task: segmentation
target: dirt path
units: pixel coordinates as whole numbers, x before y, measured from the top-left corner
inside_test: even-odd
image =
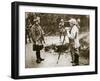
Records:
[[[58,65],[57,63],[58,57],[58,53],[53,52],[52,50],[48,52],[44,52],[44,50],[41,51],[41,57],[45,59],[44,61],[43,61],[39,64],[36,63],[36,56],[35,51],[32,51],[32,42],[31,44],[27,44],[26,47],[26,57],[25,64],[26,62],[25,67],[28,68],[35,68],[39,67],[37,68],[42,67],[52,67],[65,66],[72,66],[71,62],[70,64],[71,58],[70,53],[65,53],[61,54],[60,58],[58,62]]]
[[[73,65],[69,62],[71,62],[71,58],[70,53],[63,53],[60,57],[59,62],[58,60],[58,65],[57,63],[58,57],[58,53],[53,52],[53,50],[52,50],[48,52],[44,52],[44,50],[41,51],[41,57],[42,57],[46,60],[43,61],[39,64],[36,63],[36,56],[35,51],[32,51],[32,43],[27,43],[25,46],[26,50],[25,65],[26,68],[35,68],[39,67],[37,68],[42,67],[56,67],[60,66],[58,67],[63,66],[71,66]],[[56,44],[60,44],[61,43],[59,39],[59,37],[55,36],[56,37],[52,36],[50,37],[46,37],[45,40],[47,45]],[[89,33],[82,33],[84,34],[80,34],[79,39],[80,37],[80,39],[89,35]]]

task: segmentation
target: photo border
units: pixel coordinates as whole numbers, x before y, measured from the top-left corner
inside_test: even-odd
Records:
[[[11,36],[11,77],[15,79],[19,79],[32,78],[36,78],[51,77],[66,76],[81,75],[97,74],[98,72],[98,64],[97,59],[98,61],[97,57],[97,53],[98,49],[97,47],[98,43],[97,38],[98,40],[97,36],[98,38],[97,31],[97,26],[98,22],[97,20],[98,16],[97,18],[98,8],[95,6],[89,6],[73,5],[68,5],[56,4],[40,3],[23,2],[22,2],[12,2],[12,8],[11,6],[12,13],[11,11],[12,15],[11,13],[12,17],[11,18],[12,21],[11,24],[12,22],[11,26],[12,24],[11,32],[12,30],[11,34],[12,38]],[[19,48],[18,50],[19,46],[19,6],[22,6],[20,5],[29,6],[37,6],[50,7],[65,8],[81,9],[84,9],[95,10],[95,71],[82,72],[68,73],[51,74],[33,75],[19,76]]]

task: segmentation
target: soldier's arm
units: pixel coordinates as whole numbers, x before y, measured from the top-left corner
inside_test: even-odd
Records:
[[[36,42],[35,31],[35,29],[34,24],[30,29],[30,34],[32,38],[33,43],[35,44]]]
[[[42,28],[41,29],[41,38],[44,43],[45,43],[44,36],[45,33],[44,32]]]
[[[71,34],[68,30],[67,32],[67,36],[71,39],[75,39],[76,33],[77,33],[75,29],[74,32],[72,29]]]
[[[41,40],[44,41],[44,32],[42,28],[41,27],[40,25],[39,28],[39,35],[37,40]]]

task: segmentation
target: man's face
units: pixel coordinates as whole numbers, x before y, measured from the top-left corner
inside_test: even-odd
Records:
[[[38,25],[40,23],[37,21],[34,23]]]
[[[73,27],[73,23],[69,22],[71,23],[69,23],[71,27]]]

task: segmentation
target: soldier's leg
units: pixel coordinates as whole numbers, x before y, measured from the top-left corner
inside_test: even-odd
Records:
[[[45,59],[41,58],[40,51],[42,47],[41,46],[37,46],[36,50],[37,48],[36,55],[37,59],[37,63],[39,63]]]
[[[28,37],[30,44],[31,42],[31,38],[29,34],[28,33]]]
[[[31,36],[29,31],[28,34],[29,41],[31,44]]]
[[[74,61],[74,56],[72,51],[71,53],[71,60],[72,58],[71,63],[75,62]]]
[[[72,46],[70,44],[70,51],[72,60],[71,63],[74,63],[74,50]]]
[[[40,59],[40,61],[44,61],[44,59],[43,58],[41,58],[41,54],[40,54],[39,59]],[[39,48],[41,50],[43,49],[43,45],[40,45]],[[41,53],[41,52],[40,53]]]
[[[74,65],[79,65],[79,49],[77,49],[79,48],[75,49],[74,58]]]
[[[75,64],[78,65],[79,65],[79,55],[77,54],[75,54]]]
[[[25,35],[25,44],[27,44],[27,35]]]
[[[40,57],[40,51],[38,49],[36,52],[36,58],[37,58],[36,62],[39,63],[41,62]]]

